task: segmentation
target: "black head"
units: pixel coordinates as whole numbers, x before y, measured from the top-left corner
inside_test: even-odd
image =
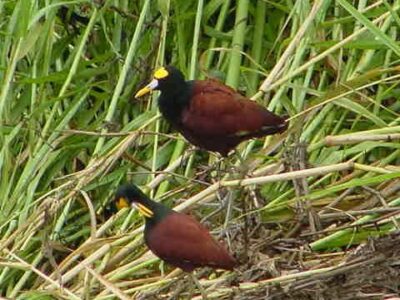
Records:
[[[124,184],[119,187],[117,191],[115,196],[115,200],[121,199],[122,198],[126,199],[130,203],[139,203],[144,200],[142,199],[146,199],[148,198],[136,185],[130,184]]]
[[[114,201],[115,207],[119,210],[126,207],[136,207],[140,213],[147,219],[145,220],[151,220],[152,222],[156,222],[161,219],[171,211],[169,208],[160,203],[156,202],[152,200],[141,191],[136,185],[130,184],[124,184],[118,188],[115,197]]]
[[[119,187],[116,193],[114,201],[116,208],[119,210],[126,207],[136,207],[142,215],[148,218],[153,217],[154,213],[150,207],[152,202],[136,185],[130,184],[126,184]]]
[[[140,90],[136,93],[135,98],[140,97],[154,90],[159,90],[162,92],[167,92],[175,93],[185,87],[186,82],[183,73],[178,69],[173,66],[166,66],[160,68],[154,72],[153,80],[146,86]]]

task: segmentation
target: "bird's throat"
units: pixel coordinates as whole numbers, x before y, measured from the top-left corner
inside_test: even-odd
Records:
[[[161,91],[161,94],[158,100],[159,109],[164,118],[174,126],[178,124],[182,114],[183,110],[189,105],[190,99],[191,90],[191,86],[189,82],[185,82],[185,85],[179,85],[179,87],[173,88],[166,90]]]

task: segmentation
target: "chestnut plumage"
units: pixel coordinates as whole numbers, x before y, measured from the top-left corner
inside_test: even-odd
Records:
[[[139,211],[145,218],[145,223],[144,236],[145,242],[152,252],[166,262],[180,268],[186,272],[190,272],[195,268],[208,266],[214,268],[232,270],[236,263],[235,259],[230,255],[223,245],[218,242],[212,237],[207,229],[192,217],[175,211],[160,203],[154,201],[149,198],[137,187],[133,185],[123,185],[118,190],[116,194],[115,201],[116,207],[119,209],[133,205],[136,206]]]
[[[140,97],[153,90],[160,90],[161,94],[158,100],[159,109],[164,118],[191,143],[205,150],[219,152],[224,157],[241,142],[250,139],[282,132],[288,128],[285,119],[272,113],[255,102],[246,98],[231,88],[214,79],[186,81],[181,71],[171,65],[158,69],[154,74],[154,79],[145,87],[138,91],[135,97]]]

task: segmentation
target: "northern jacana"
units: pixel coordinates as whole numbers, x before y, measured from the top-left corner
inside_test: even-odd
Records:
[[[225,156],[241,142],[250,139],[282,132],[288,128],[285,119],[272,113],[255,102],[248,99],[226,85],[216,80],[211,79],[186,81],[181,71],[172,66],[165,66],[158,69],[154,74],[153,80],[146,86],[138,91],[134,97],[138,98],[154,90],[160,90],[161,94],[158,100],[159,109],[164,118],[191,143],[205,150],[218,152]]]
[[[236,264],[236,260],[229,254],[225,247],[214,239],[206,228],[192,217],[175,211],[160,203],[154,201],[149,198],[137,186],[128,184],[120,187],[117,192],[115,198],[115,206],[119,210],[125,207],[135,206],[145,218],[145,224],[144,235],[145,243],[154,254],[166,262],[181,269],[186,272],[190,272],[197,267],[209,267],[220,269],[232,270]]]

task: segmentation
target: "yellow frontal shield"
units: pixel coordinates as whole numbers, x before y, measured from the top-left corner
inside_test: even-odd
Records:
[[[120,210],[127,207],[130,207],[130,205],[127,199],[123,197],[122,197],[117,200],[116,205],[117,209]]]

